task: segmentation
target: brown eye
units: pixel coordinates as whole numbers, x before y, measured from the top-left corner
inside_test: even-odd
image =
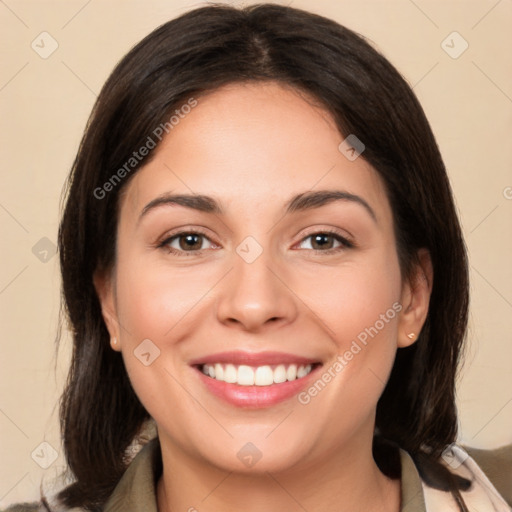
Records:
[[[329,249],[333,248],[335,241],[333,235],[321,233],[322,234],[316,234],[311,237],[311,242],[312,248],[316,250]]]
[[[191,250],[200,250],[202,247],[203,235],[193,233],[189,233],[191,234],[179,235],[177,239],[179,243],[179,248],[186,251]]]
[[[178,255],[182,255],[186,253],[193,255],[194,253],[198,253],[204,249],[213,248],[211,247],[216,245],[212,243],[206,235],[198,232],[182,232],[172,235],[174,236],[169,237],[159,244],[159,247],[165,248],[170,252]]]
[[[347,248],[353,247],[353,244],[339,234],[326,232],[320,232],[309,235],[302,240],[299,247],[302,249],[310,249],[315,251],[324,252],[335,251]]]

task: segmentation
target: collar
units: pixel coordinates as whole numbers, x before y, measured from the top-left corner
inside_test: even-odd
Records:
[[[136,456],[129,466],[104,507],[104,512],[136,512],[142,510],[146,512],[157,512],[156,483],[162,472],[162,466],[160,445],[157,437],[146,444]],[[426,512],[425,503],[420,477],[412,459],[405,450],[400,450],[401,466],[401,507],[400,512]]]
[[[142,510],[146,512],[158,512],[156,496],[156,483],[162,472],[162,465],[159,438],[154,438],[145,445],[135,457],[132,461],[107,502],[104,507],[103,512],[136,512]]]

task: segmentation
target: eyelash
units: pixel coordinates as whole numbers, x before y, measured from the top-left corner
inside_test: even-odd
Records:
[[[318,254],[328,255],[340,252],[340,251],[348,249],[355,248],[355,244],[349,240],[345,237],[341,235],[336,230],[332,230],[326,229],[328,230],[313,231],[315,232],[310,233],[301,239],[300,243],[316,235],[326,235],[331,236],[342,245],[326,250],[310,249]]]
[[[188,235],[199,235],[211,241],[207,235],[203,232],[199,230],[195,229],[193,230],[181,231],[174,234],[166,238],[158,244],[157,248],[167,249],[168,253],[174,254],[178,256],[195,256],[199,254],[202,254],[203,250],[189,251],[176,250],[176,249],[170,247],[169,244],[176,239]]]
[[[204,249],[188,251],[179,250],[169,247],[169,244],[176,239],[188,235],[198,235],[205,238],[211,242],[208,236],[200,230],[194,229],[192,230],[178,232],[170,236],[165,238],[162,242],[158,243],[157,248],[165,249],[170,253],[179,256],[194,256],[203,254]],[[306,240],[316,235],[328,235],[332,237],[341,244],[339,247],[332,248],[324,250],[314,249],[309,249],[318,254],[328,255],[336,253],[342,250],[350,249],[355,247],[355,243],[340,235],[337,231],[328,229],[312,232],[301,239],[299,243],[302,243]]]

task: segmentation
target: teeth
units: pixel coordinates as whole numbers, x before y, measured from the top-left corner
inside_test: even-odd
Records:
[[[295,365],[290,365],[288,368],[286,374],[288,382],[289,381],[295,380],[297,376],[297,366]]]
[[[255,384],[259,386],[266,386],[270,385],[274,383],[274,375],[272,370],[270,366],[261,366],[256,369],[255,376]]]
[[[297,370],[297,379],[299,379],[307,375],[309,372],[306,367],[302,366],[300,366]],[[211,373],[213,372],[209,372],[211,377]]]
[[[216,363],[211,365],[209,364],[202,365],[201,369],[204,374],[212,378],[229,383],[233,383],[244,386],[267,386],[303,378],[311,372],[312,368],[311,364],[298,366],[295,364],[288,365],[280,364],[273,368],[268,365],[253,367],[245,365],[236,366],[232,364],[225,364]]]
[[[250,366],[241,365],[238,369],[238,375],[237,382],[239,385],[243,385],[247,386],[254,385],[254,371]]]
[[[223,380],[228,383],[236,383],[237,381],[237,370],[234,365],[230,364],[228,364],[225,369],[224,375],[223,376]],[[216,378],[216,375],[213,377]],[[204,365],[207,366],[209,365]]]
[[[273,373],[273,379],[275,383],[281,383],[286,381],[287,379],[287,374],[286,369],[284,365],[280,365],[278,366],[277,366]]]
[[[220,364],[216,364],[215,367],[215,371],[214,373],[216,377],[218,377],[219,380],[222,380],[224,375],[224,371],[222,365]]]

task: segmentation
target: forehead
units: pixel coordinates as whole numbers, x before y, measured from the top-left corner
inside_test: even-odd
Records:
[[[249,208],[264,204],[267,209],[278,208],[292,195],[315,189],[343,189],[351,193],[361,195],[374,204],[378,214],[386,216],[389,208],[382,181],[377,172],[362,158],[351,161],[338,149],[343,138],[330,113],[301,92],[274,82],[231,84],[197,98],[197,105],[177,123],[163,139],[150,163],[140,169],[128,185],[124,195],[124,202],[134,214],[150,201],[165,192],[203,194],[219,198],[226,207]]]

